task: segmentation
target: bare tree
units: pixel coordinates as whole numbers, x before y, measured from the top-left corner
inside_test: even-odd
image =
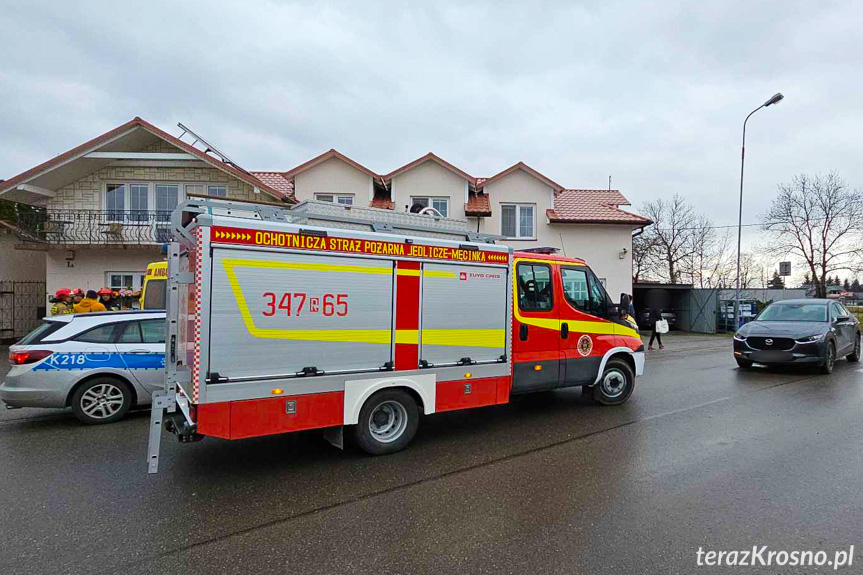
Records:
[[[645,203],[641,212],[655,223],[644,231],[645,240],[652,248],[652,256],[657,262],[656,272],[660,278],[672,284],[679,283],[681,278],[681,265],[691,249],[690,235],[697,222],[697,217],[692,207],[688,205],[682,196],[675,194],[671,200],[659,199]]]
[[[655,238],[651,235],[646,235],[642,233],[632,238],[632,270],[633,284],[653,277],[656,265],[656,243]]]
[[[838,271],[857,271],[863,263],[863,250],[860,246],[863,241],[863,192],[849,189],[846,183],[834,172],[826,176],[801,174],[795,177],[791,183],[779,185],[779,192],[765,218],[764,228],[770,235],[769,252],[774,255],[795,256],[804,261],[811,274],[817,297],[826,297],[827,276]]]

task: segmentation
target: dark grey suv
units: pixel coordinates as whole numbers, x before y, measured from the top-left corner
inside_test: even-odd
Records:
[[[761,312],[755,320],[742,326],[734,336],[734,356],[740,368],[750,368],[753,363],[766,364],[817,364],[823,373],[831,374],[836,358],[845,356],[849,361],[858,362],[861,355],[861,324],[840,302],[824,299],[796,299],[782,301],[771,304]]]

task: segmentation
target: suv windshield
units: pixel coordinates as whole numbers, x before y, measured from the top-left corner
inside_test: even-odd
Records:
[[[827,321],[827,306],[822,303],[774,303],[767,307],[760,315],[757,319],[760,321],[790,321],[813,322],[823,322]]]

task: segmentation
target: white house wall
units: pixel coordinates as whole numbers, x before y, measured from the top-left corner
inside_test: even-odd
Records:
[[[294,185],[295,194],[298,201],[314,199],[315,193],[329,193],[354,194],[354,205],[367,205],[370,200],[373,182],[371,176],[353,167],[337,158],[331,158],[296,175]]]
[[[489,195],[492,205],[492,216],[483,219],[480,229],[482,233],[501,234],[501,214],[500,203],[535,204],[536,234],[542,234],[545,223],[545,210],[551,208],[552,188],[522,170],[516,170],[501,179],[485,186],[485,190]],[[544,244],[535,240],[526,240],[514,239],[507,242],[515,247],[528,248]]]
[[[411,197],[449,197],[449,218],[464,219],[465,192],[467,181],[460,176],[433,161],[427,161],[393,178],[393,198],[396,211],[405,211],[405,206],[411,206]]]
[[[45,252],[32,250],[16,250],[14,246],[20,242],[17,237],[13,234],[0,231],[0,281],[45,281],[46,274],[45,263]]]

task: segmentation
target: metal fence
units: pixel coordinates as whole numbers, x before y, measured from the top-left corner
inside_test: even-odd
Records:
[[[46,282],[30,281],[0,281],[0,341],[6,343],[14,341],[22,337],[37,327],[42,319],[46,314]]]
[[[169,242],[170,211],[108,211],[86,210],[45,210],[38,212],[19,214],[17,220],[20,240],[27,243],[40,243],[54,245],[83,245],[88,244],[105,245],[160,244]]]

